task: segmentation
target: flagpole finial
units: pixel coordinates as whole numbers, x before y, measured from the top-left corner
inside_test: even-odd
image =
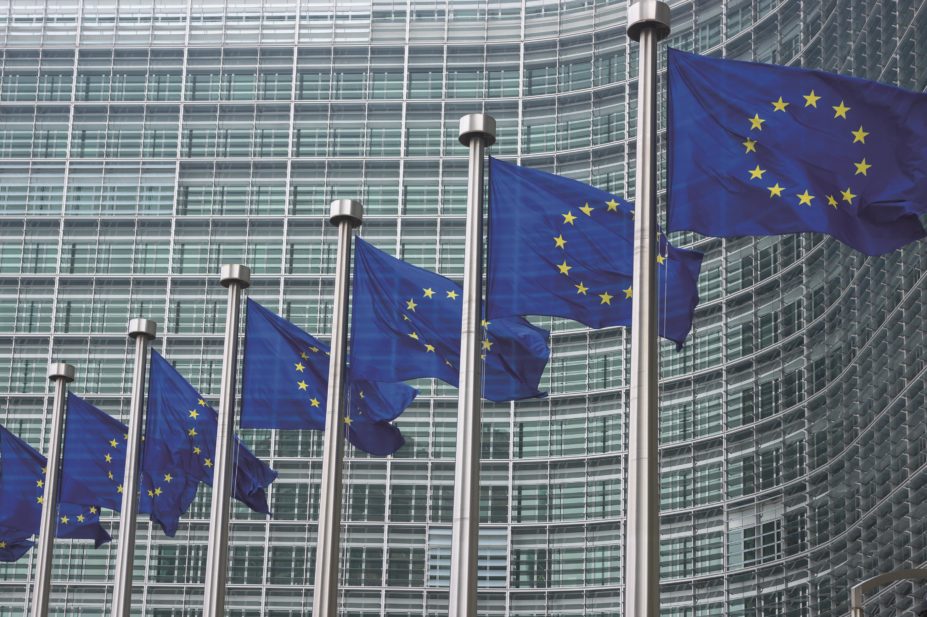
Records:
[[[247,266],[240,264],[224,264],[221,268],[220,279],[220,283],[223,287],[227,287],[236,282],[240,285],[240,289],[244,289],[250,286],[251,272]]]
[[[157,330],[157,325],[154,321],[142,318],[134,318],[129,321],[127,335],[133,339],[139,336],[143,336],[147,339],[155,338]]]
[[[75,375],[75,369],[73,365],[61,362],[57,362],[53,363],[50,363],[48,367],[48,379],[53,380],[61,378],[66,382],[73,382]]]
[[[343,199],[339,199],[331,202],[330,209],[330,224],[337,226],[343,221],[349,221],[352,227],[357,227],[361,225],[363,221],[363,203],[357,200]]]
[[[487,147],[496,142],[496,122],[494,118],[487,114],[477,113],[479,114],[469,114],[461,117],[459,127],[459,140],[464,146],[469,146],[470,142],[473,137],[482,137]]]
[[[670,9],[668,4],[659,0],[637,0],[628,9],[628,20],[627,33],[628,37],[635,41],[639,41],[641,31],[646,28],[654,28],[657,35],[657,40],[662,40],[670,34]]]

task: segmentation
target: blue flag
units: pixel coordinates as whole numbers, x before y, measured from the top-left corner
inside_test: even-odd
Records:
[[[0,539],[6,546],[0,549],[0,560],[16,560],[30,548],[29,538],[39,532],[43,503],[47,461],[40,453],[0,425]],[[96,548],[111,540],[110,536],[99,523],[99,506],[81,505],[62,501],[58,504],[56,537],[61,538],[94,540]]]
[[[490,158],[490,181],[488,283],[488,313],[490,318],[511,315],[548,315],[572,319],[592,328],[631,325],[633,257],[633,206],[618,197],[578,181]],[[697,282],[703,255],[698,252],[672,247],[661,234],[658,255],[658,314],[660,335],[682,345],[689,333],[698,296]]]
[[[927,96],[874,82],[811,70],[709,58],[670,49],[668,70],[669,230],[688,230],[719,237],[816,232],[828,234],[869,256],[886,253],[926,236],[917,215],[927,212]]]
[[[126,461],[128,430],[127,426],[70,392],[68,396],[62,469],[61,500],[79,503],[89,499],[92,503],[117,511],[121,510]],[[199,480],[188,476],[175,467],[159,467],[152,461],[142,461],[139,481],[140,493],[139,512],[148,514],[170,536],[175,536],[180,519],[195,498]]]
[[[351,367],[359,374],[385,381],[396,381],[425,377],[438,378],[454,386],[458,385],[462,307],[462,288],[451,280],[393,257],[357,238],[353,304]],[[482,352],[485,360],[483,376],[483,397],[497,402],[543,396],[538,386],[549,357],[548,332],[532,325],[521,317],[483,320]]]
[[[244,358],[241,426],[252,428],[300,429],[324,430],[325,426],[329,364],[329,349],[324,343],[249,298]],[[392,423],[414,399],[417,393],[415,389],[401,383],[377,383],[355,378],[349,369],[347,384],[347,413],[344,421],[348,428],[347,437],[352,444],[369,453],[381,456],[392,454],[405,443],[401,433]]]
[[[172,466],[210,486],[213,481],[218,414],[188,382],[158,353],[152,349],[147,425],[144,457],[145,465]],[[269,514],[265,488],[277,477],[277,472],[258,459],[235,437],[231,461],[233,465],[233,496],[256,512]]]

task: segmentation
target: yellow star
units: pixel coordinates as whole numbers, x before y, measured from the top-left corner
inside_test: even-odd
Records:
[[[417,333],[413,331],[407,335],[414,340],[418,340],[419,337],[418,337]]]
[[[346,416],[343,419],[344,423],[349,426],[351,425],[353,421],[350,417]]]
[[[573,225],[576,218],[572,213],[571,211],[568,211],[568,213],[562,215],[564,218],[564,224],[568,224]]]
[[[77,521],[82,524],[85,520],[85,518],[83,514],[79,514],[77,517]]]
[[[195,455],[199,455],[201,452],[201,448],[197,447],[195,447],[193,448],[193,452]]]
[[[299,390],[301,391],[305,391],[308,389],[308,385],[305,381],[301,380],[297,383],[297,385]]]
[[[831,195],[827,195],[827,201],[828,205],[833,206],[831,207],[837,208],[838,204],[837,200]]]
[[[491,350],[493,343],[488,339],[484,339],[482,342],[482,349],[484,350],[491,351]]]
[[[452,290],[446,292],[448,300],[449,299],[455,300],[458,296],[457,292]]]
[[[315,346],[311,346],[309,349],[314,353],[318,353],[320,350],[319,348]]]
[[[111,447],[118,447],[118,443],[117,440],[114,439],[109,442],[109,443]]]
[[[89,509],[90,514],[96,514],[97,512],[97,508],[92,506]]]
[[[44,487],[44,481],[42,480],[37,480],[36,483],[37,487],[42,488]]]
[[[154,491],[155,496],[160,496],[162,493],[163,492],[161,488],[159,487],[157,487]]]
[[[68,524],[69,522],[69,518],[66,516],[62,516],[61,519],[60,518],[62,524]]]
[[[435,352],[435,348],[433,345],[429,344],[425,344],[426,353],[427,352]]]
[[[150,488],[147,492],[148,496],[153,498],[154,497],[154,493]]]
[[[859,175],[861,174],[865,176],[867,175],[867,170],[873,165],[867,164],[865,157],[861,162],[855,163],[856,171],[854,175]]]
[[[417,305],[412,298],[406,302],[407,306],[407,309],[412,311],[414,312]]]
[[[770,198],[774,197],[781,197],[784,187],[782,187],[777,183],[773,186],[767,187],[770,192]]]
[[[5,541],[0,540],[0,549],[4,549],[6,548],[6,544]]]
[[[821,99],[821,97],[816,95],[813,89],[812,89],[809,95],[802,95],[806,102],[805,107],[811,106],[817,108],[817,101]]]
[[[108,479],[113,480],[114,478],[112,471],[108,471],[107,474]]]
[[[37,496],[37,503],[42,504],[44,503],[44,499],[43,496],[39,496],[38,498]]]
[[[434,292],[432,288],[425,288],[423,289],[424,297],[431,299],[434,294]]]
[[[757,113],[755,116],[749,119],[751,123],[751,130],[757,129],[758,130],[762,130],[762,124],[766,121],[760,118]]]
[[[365,397],[365,395],[363,391],[359,391],[359,397],[362,399],[366,398]]]
[[[660,254],[657,254],[656,259],[657,263],[660,265],[664,265],[666,258],[666,257]]]
[[[211,468],[213,465],[211,459],[207,458],[204,461],[204,466],[208,467],[206,468]]]
[[[555,242],[555,247],[558,248],[565,248],[566,241],[567,240],[563,239],[562,234],[555,237],[553,239]]]
[[[629,299],[632,298],[633,292],[633,288],[630,286],[622,291],[625,293],[625,299]]]
[[[198,404],[201,406],[206,406],[206,404],[205,400],[201,399],[198,399]]]
[[[47,467],[43,467],[41,468],[41,472],[44,476],[45,475],[47,474]]]
[[[305,368],[305,366],[301,363],[295,363],[295,370],[298,372],[304,372]]]
[[[751,174],[751,179],[761,179],[766,170],[762,169],[757,165],[753,170],[749,170],[750,176]]]
[[[199,412],[195,410],[190,410],[189,413],[189,417],[194,419],[195,420],[198,418]]]
[[[169,473],[168,473],[164,475],[164,478],[165,482],[169,483],[171,482],[173,478],[171,474]]]
[[[568,276],[568,273],[571,268],[572,270],[572,266],[567,265],[567,263],[564,259],[564,263],[557,265],[558,268],[560,273]]]
[[[579,284],[575,285],[578,294],[587,295],[588,288],[581,282]]]
[[[107,453],[104,457],[107,463],[111,463],[112,462],[112,458],[110,454]]]
[[[870,134],[864,130],[862,125],[860,125],[859,129],[855,131],[851,131],[851,133],[854,137],[853,143],[862,142],[860,143],[865,143],[865,137]]]
[[[198,434],[197,433],[194,428],[190,428],[192,429],[189,429],[188,434],[190,437],[194,437]]]
[[[128,439],[128,435],[129,434],[125,433],[123,435],[124,440],[127,441]]]
[[[774,108],[774,112],[780,111],[785,112],[787,107],[790,103],[783,101],[781,95],[777,101],[771,102]]]
[[[317,408],[320,406],[320,402],[317,398],[313,398],[311,399],[310,400],[310,405]]]
[[[122,494],[123,492],[123,485],[121,484],[120,483],[117,487],[117,493]]]
[[[757,141],[748,138],[747,140],[741,143],[746,147],[745,153],[756,152],[756,147]]]
[[[305,352],[301,352],[300,355],[301,359],[306,360],[308,360],[308,356],[309,357]]]
[[[616,200],[612,199],[609,201],[605,202],[607,206],[607,211],[618,211],[618,203]]]
[[[800,200],[798,205],[805,205],[812,206],[811,202],[816,196],[811,195],[807,189],[806,189],[803,194],[795,194]]]
[[[601,299],[600,304],[606,304],[610,305],[613,296],[608,293],[609,292],[605,292],[601,294],[598,295]]]
[[[853,199],[858,196],[852,193],[849,186],[846,191],[841,191],[841,194],[844,201],[851,204]]]
[[[491,324],[491,322],[487,320],[483,319],[481,322],[481,326],[484,328],[486,328],[490,326]]]
[[[584,203],[586,204],[584,206],[579,208],[582,212],[588,216],[591,216],[591,213],[593,210],[592,206],[591,208],[588,203]]]
[[[835,114],[834,118],[843,117],[841,118],[847,119],[846,114],[851,108],[845,106],[843,100],[841,100],[840,105],[831,107],[835,110]]]
[[[410,321],[407,315],[403,314],[402,317],[403,320],[406,321]]]

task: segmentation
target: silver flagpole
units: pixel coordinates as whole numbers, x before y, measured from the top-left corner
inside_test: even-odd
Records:
[[[337,598],[339,571],[342,482],[344,443],[343,419],[346,415],[344,398],[348,311],[353,229],[363,223],[363,207],[361,202],[353,200],[334,200],[330,207],[330,223],[338,227],[338,240],[328,384],[320,500],[313,609],[313,617],[337,617]]]
[[[656,273],[655,237],[657,232],[656,219],[656,82],[657,42],[670,34],[670,10],[668,5],[657,0],[641,0],[629,6],[627,35],[639,43],[639,64],[636,179],[631,346],[630,416],[628,466],[628,497],[626,535],[625,615],[629,617],[659,617],[659,555],[660,541],[658,441],[658,395]]]
[[[139,503],[138,495],[139,485],[138,479],[142,429],[144,418],[144,400],[149,340],[154,338],[157,329],[156,322],[139,318],[128,321],[128,336],[135,340],[135,356],[130,407],[130,416],[120,517],[115,576],[111,617],[123,617],[131,614],[132,579],[136,530],[136,520]]]
[[[221,267],[220,283],[228,289],[227,311],[215,453],[213,489],[210,516],[209,540],[204,595],[204,617],[225,617],[225,596],[228,565],[228,550],[230,499],[232,491],[232,450],[236,393],[236,378],[241,292],[250,285],[251,272],[247,266],[236,264],[226,264]]]
[[[75,370],[72,365],[64,363],[51,363],[48,368],[48,378],[55,382],[54,404],[44,483],[42,514],[38,539],[37,560],[31,617],[47,617],[51,584],[53,550],[57,527],[57,506],[61,444],[67,395],[67,384],[74,380]]]
[[[478,554],[481,388],[482,231],[483,203],[483,187],[485,148],[495,142],[495,119],[487,114],[470,114],[460,118],[459,141],[469,147],[469,165],[461,337],[458,416],[455,463],[455,495],[453,509],[449,617],[475,617],[477,613],[477,558]]]

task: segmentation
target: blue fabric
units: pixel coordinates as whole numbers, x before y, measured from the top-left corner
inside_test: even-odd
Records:
[[[825,233],[870,256],[886,253],[926,236],[917,215],[927,213],[927,96],[874,82],[805,69],[716,59],[670,50],[668,72],[669,230],[688,230],[719,237],[815,232]]]
[[[244,358],[241,426],[251,428],[297,429],[324,430],[326,413],[329,364],[329,348],[320,341],[253,300],[249,299]],[[377,383],[355,379],[349,369],[346,401],[348,438],[353,445],[369,453],[381,456],[392,454],[405,443],[398,428],[391,424],[415,398],[417,391],[407,385],[395,383]]]
[[[61,500],[79,502],[89,499],[91,503],[117,511],[121,510],[123,485],[125,474],[128,427],[76,395],[68,394],[62,469]],[[157,522],[168,536],[175,535],[180,519],[195,498],[199,480],[185,474],[175,467],[160,467],[150,462],[141,466],[139,512],[149,514],[152,521]]]
[[[218,414],[203,398],[160,354],[152,349],[145,450],[142,467],[147,470],[151,465],[172,466],[210,486],[213,482]],[[235,436],[231,461],[233,468],[233,497],[256,512],[270,514],[265,489],[277,478],[277,472],[253,455]]]
[[[454,386],[458,385],[463,292],[461,287],[445,277],[414,266],[392,256],[357,238],[355,251],[356,261],[353,294],[353,310],[351,360],[352,369],[368,378],[393,381],[427,377],[438,378]],[[485,359],[483,374],[483,397],[493,401],[504,401],[543,396],[538,386],[549,357],[548,332],[532,325],[520,317],[484,321],[482,349]]]
[[[0,425],[0,540],[9,546],[0,550],[0,560],[16,560],[29,549],[28,538],[39,532],[47,461],[40,453]],[[56,536],[61,538],[94,540],[96,548],[112,539],[99,522],[99,507],[70,503],[59,500]]]
[[[550,315],[574,320],[593,328],[631,325],[633,257],[633,206],[621,198],[575,180],[490,158],[489,240],[487,309],[490,318],[514,315]],[[703,254],[673,247],[661,235],[658,259],[658,314],[660,335],[682,345],[689,333],[698,296],[697,282]]]

